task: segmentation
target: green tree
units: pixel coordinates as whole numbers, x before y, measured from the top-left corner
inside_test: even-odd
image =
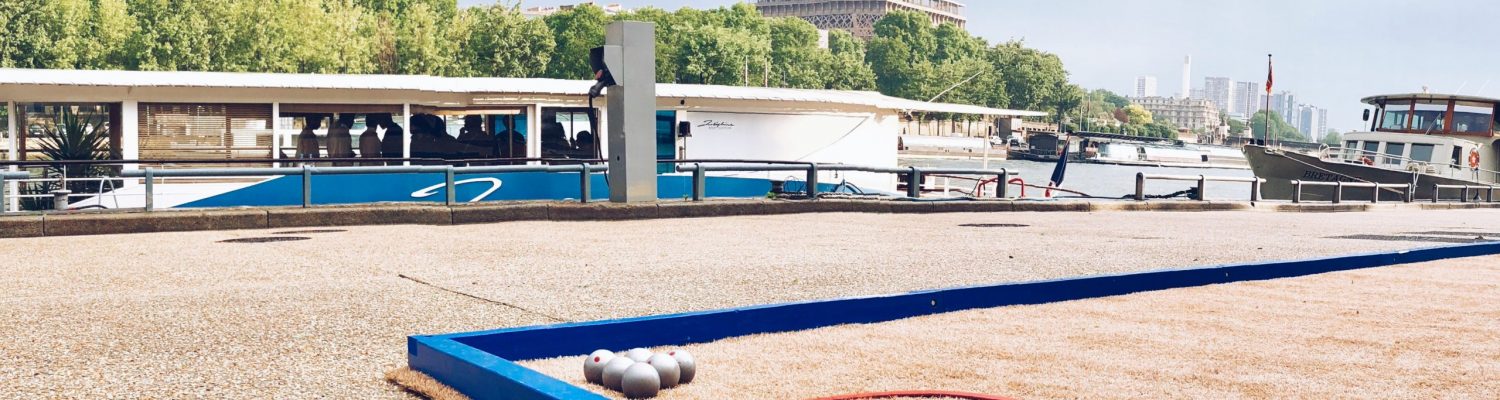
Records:
[[[1342,135],[1335,130],[1330,129],[1323,137],[1321,143],[1330,146],[1338,146],[1342,145]]]
[[[678,82],[725,85],[743,85],[754,76],[759,80],[763,66],[769,65],[770,55],[770,41],[760,40],[742,30],[718,26],[703,25],[690,27],[684,30],[684,36],[675,61],[679,67]]]
[[[770,29],[771,53],[771,69],[770,86],[795,88],[816,89],[824,88],[827,77],[822,69],[831,63],[832,54],[827,50],[818,48],[819,34],[817,28],[810,23],[800,18],[771,18]]]
[[[877,86],[882,93],[893,96],[914,99],[927,100],[947,87],[939,87],[936,78],[937,68],[928,57],[937,51],[937,38],[928,18],[916,12],[898,11],[887,14],[874,25],[876,36],[869,44],[867,57],[875,72]]]
[[[680,31],[683,25],[682,18],[676,14],[654,7],[641,8],[617,14],[614,20],[621,21],[637,21],[654,23],[657,43],[656,47],[657,81],[664,83],[676,82],[679,67],[675,64],[676,52],[680,49],[681,36]]]
[[[1250,123],[1254,139],[1264,139],[1290,141],[1303,141],[1307,139],[1295,128],[1288,124],[1278,116],[1266,111],[1260,111],[1253,116]],[[1266,136],[1266,122],[1269,118],[1271,136]]]
[[[449,44],[445,42],[446,34],[439,25],[442,17],[439,11],[432,9],[427,3],[417,3],[399,14],[395,38],[397,73],[410,74],[441,75],[448,67],[449,58],[445,54]]]
[[[1130,104],[1123,109],[1127,118],[1124,122],[1127,124],[1144,126],[1152,123],[1154,120],[1153,116],[1150,112],[1139,105],[1134,104]]]
[[[1227,124],[1229,128],[1229,133],[1231,134],[1238,135],[1244,133],[1246,129],[1246,124],[1243,122],[1236,119],[1227,119]]]
[[[555,46],[550,28],[542,21],[526,18],[512,8],[496,6],[470,8],[468,12],[474,15],[474,28],[465,48],[468,53],[465,58],[472,64],[471,69],[476,75],[503,77],[533,77],[542,76],[551,60]]]
[[[829,35],[829,48],[831,55],[828,65],[824,66],[824,72],[827,77],[827,89],[844,90],[876,90],[874,71],[866,61],[866,51],[864,42],[847,31],[843,30],[830,30]]]
[[[586,79],[593,76],[589,63],[589,51],[604,44],[605,30],[610,19],[601,8],[591,3],[586,3],[572,9],[545,16],[544,21],[551,30],[555,41],[554,58],[549,64],[545,76],[562,79]]]
[[[1057,112],[1060,104],[1064,104],[1067,97],[1073,96],[1067,84],[1067,73],[1060,59],[1055,55],[1026,47],[1019,40],[993,46],[988,52],[989,58],[1004,79],[1009,97],[1009,107],[1013,108]]]

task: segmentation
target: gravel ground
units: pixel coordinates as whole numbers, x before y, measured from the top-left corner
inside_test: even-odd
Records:
[[[1500,398],[1500,308],[1500,256],[1326,274],[1316,276],[1181,289],[1061,303],[966,311],[867,325],[847,325],[793,333],[749,336],[685,347],[695,355],[699,371],[693,383],[663,392],[661,399],[797,399],[872,391],[935,389],[983,393],[1026,399],[1247,398]],[[580,356],[527,362],[523,365],[614,397],[619,396],[582,381]]]
[[[1090,274],[1417,247],[1433,242],[1333,239],[1329,236],[1437,231],[1477,232],[1500,225],[1500,210],[1409,211],[1339,214],[1290,214],[1259,212],[1179,213],[1015,213],[914,215],[830,214],[611,222],[527,222],[443,227],[421,226],[354,227],[344,232],[297,234],[311,240],[253,244],[216,243],[223,239],[274,236],[272,231],[198,232],[0,240],[0,255],[25,262],[0,264],[0,366],[5,397],[38,398],[144,397],[285,398],[399,398],[407,396],[382,380],[382,374],[405,363],[405,336],[685,311],[779,302]],[[1025,227],[962,227],[969,223],[1030,225]],[[1467,233],[1444,236],[1461,240]]]

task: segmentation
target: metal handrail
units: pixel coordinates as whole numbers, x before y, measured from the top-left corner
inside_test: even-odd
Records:
[[[1137,173],[1134,200],[1141,201],[1146,200],[1145,191],[1145,184],[1147,180],[1188,181],[1197,181],[1196,194],[1193,200],[1206,201],[1206,182],[1234,182],[1251,184],[1251,202],[1260,201],[1261,184],[1267,183],[1266,179],[1255,177],[1248,178],[1242,177],[1233,177],[1198,175],[1194,176],[1186,175],[1172,175]]]
[[[1460,203],[1465,203],[1469,201],[1470,190],[1480,189],[1484,189],[1486,193],[1486,197],[1485,202],[1490,203],[1495,202],[1495,193],[1497,186],[1452,185],[1451,185],[1434,184],[1432,202],[1438,203],[1443,189],[1461,189]]]
[[[154,211],[154,183],[157,178],[202,177],[292,176],[302,175],[302,207],[311,207],[312,177],[318,175],[402,174],[444,173],[445,205],[455,205],[455,175],[462,174],[519,172],[580,172],[580,202],[588,203],[591,192],[590,174],[608,170],[605,166],[586,164],[568,166],[534,166],[530,165],[465,167],[445,166],[385,166],[363,167],[316,167],[305,165],[299,168],[247,168],[158,170],[151,168],[122,171],[120,177],[125,178],[145,178],[145,211]]]
[[[806,172],[805,190],[807,197],[815,197],[819,194],[818,183],[818,175],[820,171],[858,172],[907,175],[907,198],[920,198],[922,177],[927,174],[970,175],[999,176],[1001,181],[1018,174],[1003,168],[999,170],[941,168],[926,169],[915,167],[902,168],[865,166],[844,164],[829,164],[807,163],[803,165],[760,165],[745,163],[740,160],[728,160],[724,165],[707,165],[710,161],[700,160],[692,163],[691,167],[678,163],[676,172],[692,172],[692,201],[702,201],[706,196],[707,172],[751,172],[796,171]],[[1003,183],[997,188],[996,197],[1003,199],[1008,198],[1008,184]]]
[[[1372,188],[1371,203],[1379,203],[1379,198],[1382,193],[1383,189],[1399,189],[1404,202],[1410,203],[1414,201],[1415,193],[1415,186],[1411,184],[1395,184],[1364,182],[1349,182],[1337,181],[1333,182],[1292,180],[1291,184],[1293,188],[1292,203],[1302,203],[1303,188],[1308,186],[1317,187],[1334,187],[1334,194],[1331,202],[1335,204],[1342,203],[1342,199],[1345,188]]]
[[[30,177],[30,173],[21,171],[0,171],[0,212],[4,211],[9,207],[9,203],[7,199],[7,190],[9,186],[6,181],[10,179],[24,179]]]

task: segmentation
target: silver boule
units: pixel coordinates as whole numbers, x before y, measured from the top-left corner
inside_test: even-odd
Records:
[[[602,384],[603,369],[606,364],[615,358],[615,354],[607,350],[597,350],[586,357],[584,364],[584,374],[587,382],[594,384]]]
[[[625,356],[637,362],[646,362],[653,354],[652,352],[646,349],[642,348],[634,348],[627,351]]]
[[[622,379],[627,369],[637,363],[627,357],[616,357],[606,364],[602,372],[602,380],[603,386],[609,389],[618,391],[621,390]]]
[[[661,379],[661,385],[663,389],[675,387],[680,383],[680,369],[679,365],[674,357],[663,353],[659,353],[652,356],[647,363],[656,369]]]
[[[624,373],[621,392],[628,398],[635,399],[642,399],[655,397],[662,388],[661,379],[656,370],[657,369],[646,363],[634,363]]]
[[[680,373],[679,384],[687,384],[692,382],[695,376],[696,370],[696,365],[693,356],[687,351],[680,349],[675,349],[667,353],[677,361]]]

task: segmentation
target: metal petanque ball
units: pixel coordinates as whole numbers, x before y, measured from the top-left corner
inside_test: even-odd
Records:
[[[660,378],[662,388],[671,388],[677,386],[680,381],[680,367],[674,357],[664,353],[660,353],[652,356],[647,363],[656,369]]]
[[[602,382],[604,387],[613,390],[621,390],[622,379],[627,369],[637,363],[627,357],[616,357],[606,364],[602,372]]]
[[[624,373],[621,392],[628,398],[635,399],[651,398],[656,396],[662,388],[662,382],[656,368],[646,363],[634,363]]]
[[[637,362],[644,362],[648,361],[653,354],[652,352],[646,349],[642,348],[634,348],[626,352],[625,356]]]
[[[666,353],[673,357],[678,362],[680,373],[680,384],[687,384],[692,382],[694,378],[696,370],[696,366],[695,361],[692,355],[686,351],[681,349],[677,349]]]
[[[615,354],[607,350],[597,350],[591,354],[585,359],[584,366],[584,374],[587,382],[595,384],[603,384],[602,376],[605,365],[615,358]]]

